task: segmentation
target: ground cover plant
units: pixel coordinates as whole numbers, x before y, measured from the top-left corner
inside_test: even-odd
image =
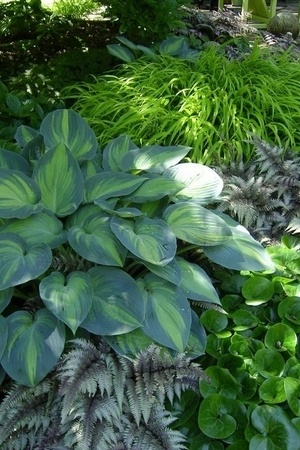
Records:
[[[164,51],[160,54],[145,56],[125,64],[110,74],[94,78],[95,82],[76,85],[68,90],[67,95],[75,101],[74,107],[92,126],[102,145],[118,134],[127,133],[137,145],[158,143],[162,145],[175,145],[182,142],[192,147],[190,155],[191,161],[209,164],[245,159],[249,160],[253,153],[253,145],[248,141],[253,133],[264,139],[280,146],[292,148],[299,152],[299,136],[297,125],[299,117],[299,63],[289,58],[288,52],[275,55],[255,45],[250,54],[239,60],[228,59],[221,46],[209,45],[192,58],[188,54],[188,59],[166,55]]]

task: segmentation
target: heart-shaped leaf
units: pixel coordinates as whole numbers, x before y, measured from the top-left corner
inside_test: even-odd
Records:
[[[64,144],[59,144],[46,152],[42,158],[38,160],[34,168],[33,177],[40,189],[42,194],[42,202],[44,206],[58,216],[63,217],[68,215],[75,211],[83,199],[83,177],[79,166],[76,160],[72,154]]]
[[[54,315],[68,326],[74,334],[87,315],[92,305],[92,292],[91,279],[87,273],[76,271],[77,272],[72,272],[65,278],[63,274],[59,272],[54,272],[49,276],[43,279],[39,286],[40,295],[45,305]]]
[[[34,138],[39,134],[39,132],[31,127],[24,125],[20,125],[17,129],[17,130],[14,137],[16,141],[20,146],[21,147],[25,147],[26,143],[27,144]]]
[[[224,243],[231,239],[231,231],[228,225],[221,219],[212,212],[208,210],[196,203],[190,202],[180,202],[169,206],[165,209],[164,218],[177,238],[197,245],[206,246],[216,246]]]
[[[284,388],[288,404],[291,410],[295,415],[296,416],[300,417],[300,380],[289,376],[283,379],[284,381]]]
[[[155,176],[147,180],[136,190],[130,195],[128,199],[132,202],[137,203],[141,203],[158,200],[166,196],[174,195],[184,187],[184,184],[180,182],[173,179],[161,176]]]
[[[34,315],[26,311],[17,311],[6,318],[8,329],[8,342],[1,361],[3,367],[12,379],[27,386],[34,386],[48,374],[60,357],[64,347],[65,339],[64,325],[49,311],[45,308],[37,311]]]
[[[219,297],[209,277],[202,268],[195,264],[190,263],[183,258],[177,257],[176,260],[181,271],[182,276],[182,280],[180,286],[185,293],[188,299],[215,303],[221,305]]]
[[[100,267],[91,268],[88,272],[92,280],[93,296],[92,306],[86,318],[80,326],[97,335],[111,335],[127,333],[141,326],[143,322],[145,313],[145,304],[139,288],[134,279],[120,269],[116,268]]]
[[[6,320],[6,318],[1,315],[0,316],[0,362],[6,347],[8,335],[8,326]]]
[[[8,306],[11,300],[14,290],[14,288],[6,288],[8,289],[1,290],[0,293],[0,313]]]
[[[0,238],[2,233],[15,233],[24,239],[28,245],[48,244],[50,248],[55,248],[67,241],[67,232],[63,228],[63,224],[54,214],[49,211],[42,211],[24,219],[18,220],[13,220],[0,227]]]
[[[276,323],[269,328],[266,333],[264,341],[267,348],[278,350],[279,352],[283,352],[287,351],[291,354],[295,354],[297,344],[298,340],[295,332],[292,328],[287,325],[283,323]]]
[[[163,279],[168,281],[178,286],[180,285],[182,279],[182,275],[181,270],[175,258],[174,259],[164,266],[159,266],[155,264],[150,263],[144,260],[140,261],[149,271],[162,278]]]
[[[124,246],[136,256],[148,262],[163,266],[169,263],[175,256],[177,245],[175,236],[165,222],[161,219],[152,219],[144,217],[138,218],[135,220],[125,219],[117,217],[113,217],[110,224],[112,231]]]
[[[33,180],[21,172],[4,168],[0,168],[0,218],[17,218],[19,219],[27,217],[42,210],[43,206],[41,202],[41,193],[39,188]]]
[[[189,303],[182,290],[173,284],[169,283],[153,274],[149,274],[144,279],[139,282],[140,287],[144,290],[144,294],[147,299],[146,313],[143,330],[146,334],[158,343],[173,349],[178,352],[183,352],[187,345],[190,333],[191,323],[191,311]]]
[[[96,136],[90,127],[79,114],[72,110],[64,109],[58,109],[48,114],[43,120],[41,124],[40,131],[43,136],[47,148],[51,148],[60,144],[64,144],[78,161],[93,159],[98,148]]]
[[[179,200],[185,200],[190,199],[201,204],[206,204],[217,198],[223,189],[223,182],[220,176],[212,169],[204,165],[193,163],[183,163],[170,168],[164,172],[164,176],[172,178],[185,184],[185,188],[178,192],[175,197]]]
[[[111,141],[104,149],[103,152],[103,167],[105,171],[119,172],[123,172],[121,163],[123,158],[129,151],[134,150],[138,148],[130,139],[127,135],[122,135]]]
[[[0,290],[1,290],[24,283],[37,277],[46,271],[50,266],[52,262],[52,254],[48,245],[44,244],[28,246],[25,240],[13,233],[6,233],[1,235],[0,236]]]
[[[124,171],[133,170],[142,170],[148,172],[161,174],[168,168],[175,165],[184,158],[191,149],[191,147],[181,146],[167,146],[163,147],[158,145],[150,145],[139,149],[133,150],[127,153],[123,158],[121,167]]]
[[[77,210],[72,216],[68,222],[69,231],[68,232],[68,240],[72,248],[80,255],[89,261],[99,264],[122,267],[128,252],[127,250],[116,237],[113,233],[110,227],[111,216],[101,211],[99,207],[95,205],[85,205]]]
[[[28,174],[30,173],[30,168],[28,162],[22,156],[17,153],[0,148],[0,167],[12,170],[15,170]]]

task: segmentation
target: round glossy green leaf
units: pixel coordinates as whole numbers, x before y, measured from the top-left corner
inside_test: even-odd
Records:
[[[122,163],[122,168],[124,171],[133,170],[142,170],[148,172],[161,174],[168,168],[178,164],[188,153],[191,149],[191,147],[181,146],[167,146],[163,147],[158,145],[151,145],[138,149],[128,152],[123,158]]]
[[[234,433],[237,427],[237,423],[232,414],[234,408],[234,404],[237,400],[224,397],[218,394],[212,394],[202,400],[199,410],[198,423],[201,431],[209,437],[217,439],[224,439]]]
[[[217,216],[212,212],[208,210],[196,203],[190,202],[178,202],[178,203],[168,206],[164,213],[164,218],[177,238],[190,243],[203,246],[216,245],[226,242],[231,238],[231,231],[224,221]]]
[[[79,166],[76,160],[68,148],[63,144],[58,144],[57,146],[50,149],[38,160],[34,168],[33,177],[40,189],[42,194],[42,202],[44,206],[58,216],[61,217],[67,216],[75,211],[83,199],[83,177]]]
[[[9,288],[0,291],[0,313],[8,306],[11,300],[14,290],[14,288]]]
[[[267,331],[264,342],[267,348],[274,349],[280,351],[287,351],[292,354],[296,354],[295,353],[297,342],[297,336],[293,329],[287,325],[282,323],[277,323],[270,327]]]
[[[176,286],[160,278],[153,274],[149,274],[141,281],[140,286],[144,291],[145,298],[147,298],[146,305],[146,311],[145,320],[143,326],[143,331],[151,338],[160,344],[164,345],[179,352],[183,352],[187,345],[190,333],[191,323],[191,311],[189,303],[182,290]]]
[[[170,168],[164,172],[164,176],[172,178],[185,184],[185,188],[184,188],[176,194],[176,200],[192,200],[200,203],[201,204],[205,204],[209,203],[219,196],[223,188],[223,182],[220,176],[212,169],[204,165],[193,163],[183,163]]]
[[[300,362],[298,358],[294,356],[293,356],[286,361],[285,367],[285,371],[286,375],[292,377],[296,378],[300,380]]]
[[[238,335],[233,335],[231,338],[231,342],[232,342],[228,349],[231,354],[233,355],[240,356],[244,358],[248,358],[252,359],[252,354],[250,349],[249,346],[248,340],[242,336]],[[241,338],[239,339],[234,339],[236,338]]]
[[[25,240],[28,245],[42,244],[48,244],[50,248],[55,248],[67,241],[67,232],[63,228],[63,224],[54,214],[49,211],[42,211],[24,219],[18,220],[12,220],[0,228],[0,238],[2,233],[16,233]]]
[[[203,269],[199,267],[199,265],[191,263],[180,257],[177,257],[176,260],[181,271],[182,276],[182,280],[180,286],[186,294],[187,298],[192,300],[209,302],[210,303],[221,304],[217,293],[209,277]]]
[[[34,386],[48,374],[58,360],[64,348],[65,340],[65,336],[64,325],[49,311],[45,308],[37,311],[34,315],[26,311],[17,311],[6,318],[8,329],[8,336],[7,345],[1,361],[2,366],[11,378],[19,383],[29,386]]]
[[[123,267],[124,262],[128,251],[120,242],[112,232],[110,225],[111,216],[103,212],[95,205],[85,205],[77,210],[72,216],[68,222],[68,226],[72,227],[68,231],[68,240],[71,246],[79,255],[88,260],[98,264]]]
[[[170,262],[174,257],[177,249],[176,237],[166,223],[161,219],[152,219],[144,217],[138,218],[135,220],[125,219],[117,217],[112,217],[110,224],[112,230],[115,235],[124,246],[136,256],[150,263],[164,266]]]
[[[137,354],[143,350],[147,349],[154,342],[151,338],[145,334],[141,328],[138,328],[134,330],[127,333],[111,336],[105,336],[105,339],[114,350],[119,354],[128,358],[136,358]]]
[[[117,268],[103,267],[95,267],[87,271],[92,280],[93,296],[92,306],[81,326],[81,327],[97,335],[114,335],[127,333],[141,326],[143,322],[145,314],[145,303],[140,290],[135,280],[122,270]]]
[[[72,153],[75,158],[79,161],[91,159],[95,156],[98,146],[96,136],[90,127],[79,114],[72,110],[64,109],[58,109],[48,114],[42,121],[40,129],[40,133],[44,136],[44,140],[47,148],[51,148],[59,144],[64,144]]]
[[[222,368],[218,366],[211,366],[206,369],[205,373],[211,381],[200,380],[200,391],[201,395],[205,398],[212,394],[219,394],[227,398],[236,398],[239,392],[239,384],[236,380],[230,373],[228,369]]]
[[[283,319],[284,318],[293,323],[297,325],[300,325],[300,297],[289,297],[280,301],[279,305],[278,306],[278,312],[279,316]]]
[[[229,269],[253,271],[274,270],[274,266],[270,257],[262,245],[251,237],[249,233],[242,226],[241,229],[237,229],[231,228],[232,234],[231,239],[226,241],[222,244],[203,248],[203,251],[208,258],[214,262]]]
[[[288,404],[290,408],[295,415],[299,417],[300,415],[300,380],[289,376],[288,376],[284,378],[284,386],[285,392],[287,399]]]
[[[20,237],[16,234],[11,233],[0,234],[0,289],[3,290],[13,286],[15,286],[36,278],[47,270],[50,266],[52,262],[52,254],[48,245],[43,244],[28,246],[25,240]]]
[[[0,362],[5,349],[7,344],[8,332],[8,326],[5,318],[1,315],[0,316]]]
[[[200,319],[201,324],[206,328],[209,332],[217,334],[226,328],[228,324],[228,319],[226,314],[220,312],[213,309],[208,309],[201,314]]]
[[[189,447],[189,450],[224,450],[224,446],[221,441],[211,439],[204,434],[202,433],[192,439],[192,441]]]
[[[103,167],[105,171],[122,172],[122,159],[129,151],[139,149],[130,139],[127,135],[122,135],[108,143],[108,145],[104,148],[103,153]]]
[[[235,375],[236,379],[239,384],[240,388],[238,395],[238,399],[242,401],[244,403],[255,395],[257,390],[257,383],[256,378],[252,377],[249,373],[243,370]]]
[[[3,168],[12,170],[16,170],[23,173],[28,174],[30,174],[30,167],[28,163],[25,158],[24,158],[16,152],[10,151],[0,148],[0,167]]]
[[[273,376],[281,376],[284,370],[285,361],[282,356],[277,350],[269,349],[261,349],[256,352],[253,361],[256,369],[262,376],[267,378]]]
[[[246,300],[246,304],[258,305],[266,302],[270,300],[274,293],[274,286],[272,282],[266,278],[258,276],[254,276],[246,280],[242,287],[242,293]]]
[[[257,406],[253,411],[251,415],[251,424],[258,433],[251,438],[249,450],[272,450],[295,449],[299,448],[300,433],[285,414],[282,408],[278,406],[263,405],[261,406]]]
[[[40,201],[41,199],[41,193],[39,188],[33,180],[24,174],[16,170],[12,170],[4,168],[0,168],[0,217],[5,219],[12,218],[17,218],[19,219],[27,217],[42,210],[43,206]]]
[[[161,176],[155,176],[147,180],[128,197],[128,200],[134,203],[142,203],[150,201],[155,201],[160,199],[166,196],[174,195],[184,187],[184,184],[180,182],[173,179]]]
[[[249,443],[245,440],[239,440],[235,442],[227,447],[226,450],[249,450]]]
[[[259,322],[259,319],[253,314],[249,311],[241,309],[238,309],[238,310],[231,313],[230,316],[234,323],[235,324],[233,328],[236,331],[242,331],[253,328],[257,326]]]
[[[92,289],[91,280],[88,273],[78,271],[72,272],[65,278],[63,274],[59,272],[53,272],[42,280],[39,286],[40,295],[45,305],[54,315],[68,326],[74,334],[87,315],[92,305]]]
[[[281,403],[286,401],[286,397],[284,385],[284,378],[280,377],[271,377],[266,379],[259,388],[259,395],[261,400],[266,403],[270,404],[274,404]]]
[[[126,196],[130,194],[138,188],[147,178],[141,176],[124,173],[106,172],[100,172],[85,181],[84,186],[84,203],[90,203],[95,202],[98,200],[105,200],[110,198]]]

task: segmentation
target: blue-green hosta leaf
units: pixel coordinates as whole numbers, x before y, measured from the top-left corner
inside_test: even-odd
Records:
[[[131,50],[119,44],[111,44],[106,46],[110,54],[118,58],[127,63],[135,60],[135,57]]]
[[[176,259],[182,274],[182,279],[180,287],[182,288],[186,295],[188,299],[199,301],[209,302],[214,303],[221,305],[219,297],[209,277],[203,269],[196,264],[190,263],[183,258],[177,257]]]
[[[139,149],[130,139],[127,135],[122,135],[108,143],[108,145],[104,148],[103,153],[103,167],[105,171],[122,172],[122,159],[129,151]]]
[[[180,285],[182,278],[182,274],[179,266],[176,260],[176,258],[174,258],[174,259],[164,266],[159,266],[155,264],[150,263],[144,260],[140,261],[148,270],[161,278],[170,282],[178,286]]]
[[[128,39],[126,37],[122,36],[117,36],[117,40],[121,43],[126,46],[130,49],[134,51],[137,50],[138,46]]]
[[[39,134],[36,136],[24,146],[21,153],[22,157],[26,159],[26,161],[30,162],[30,163],[33,167],[39,159],[44,155],[46,150],[43,137],[41,134]]]
[[[1,314],[0,317],[0,362],[6,347],[8,335],[8,328],[6,320]]]
[[[2,233],[16,233],[26,241],[28,245],[42,244],[48,244],[51,249],[55,248],[67,241],[67,232],[63,228],[63,224],[54,214],[49,211],[41,211],[41,212],[20,220],[12,220],[0,227],[0,238]]]
[[[151,201],[155,201],[167,196],[175,195],[178,192],[184,187],[183,183],[167,177],[161,176],[155,176],[150,179],[146,180],[141,186],[130,195],[128,199],[132,202],[137,203],[143,203]]]
[[[41,123],[40,131],[43,136],[47,148],[51,148],[62,143],[67,147],[78,161],[93,159],[96,154],[98,147],[96,136],[90,127],[79,114],[72,110],[64,109],[58,109],[48,114]]]
[[[192,202],[179,202],[175,204],[167,207],[164,213],[164,218],[176,237],[184,241],[201,246],[215,246],[221,244],[230,240],[232,235],[230,227],[219,217],[212,212],[208,210],[196,203]]]
[[[83,198],[83,177],[79,166],[76,160],[72,154],[64,144],[60,144],[47,151],[43,157],[36,163],[33,174],[33,177],[40,189],[42,194],[42,202],[46,208],[53,212],[56,216],[63,217],[71,214],[77,209]]]
[[[11,300],[14,290],[14,288],[8,288],[0,291],[0,313],[8,306]]]
[[[89,178],[90,178],[98,173],[103,171],[103,170],[97,162],[93,160],[87,160],[80,164],[81,171],[84,179],[85,180]]]
[[[86,318],[81,325],[81,327],[97,335],[115,335],[127,333],[141,326],[143,322],[145,314],[145,305],[143,297],[139,288],[135,280],[119,268],[97,267],[91,268],[88,272],[92,280],[93,298],[92,306]]]
[[[125,196],[130,194],[140,186],[146,179],[146,178],[139,176],[123,173],[105,172],[101,172],[86,180],[84,184],[84,203],[90,203],[96,200],[105,200],[110,198],[115,197]]]
[[[226,221],[232,231],[232,239],[219,245],[212,247],[204,247],[203,250],[206,256],[214,262],[230,269],[238,270],[261,271],[268,270],[275,271],[274,265],[269,255],[265,249],[260,243],[253,239],[247,230],[242,226],[229,217],[222,213],[218,213],[219,216]]]
[[[12,151],[10,151],[0,148],[0,167],[3,168],[19,171],[23,173],[28,174],[30,173],[30,167],[28,163],[25,158],[24,158],[20,155]]]
[[[183,50],[186,45],[186,41],[184,37],[182,36],[175,36],[175,35],[165,39],[165,40],[160,43],[159,48],[159,52],[164,55],[175,56],[180,54]]]
[[[119,354],[128,358],[136,358],[137,354],[143,350],[147,349],[154,342],[151,338],[145,334],[141,328],[138,328],[128,333],[112,336],[105,336],[105,339],[114,350]]]
[[[40,189],[33,180],[19,171],[11,170],[4,168],[0,168],[0,218],[25,218],[42,210],[43,206],[40,201],[41,197]]]
[[[215,171],[208,167],[200,164],[192,163],[182,163],[184,164],[179,164],[166,170],[163,175],[181,182],[185,184],[186,187],[179,191],[175,196],[177,200],[187,200],[189,199],[201,204],[205,204],[209,203],[218,197],[223,188],[223,182],[220,176]]]
[[[191,149],[191,147],[181,146],[168,146],[150,145],[139,149],[133,150],[129,152],[123,157],[122,166],[123,171],[135,170],[137,169],[152,173],[162,174],[166,169],[177,164],[186,156]]]
[[[1,361],[2,366],[11,378],[21,384],[33,387],[47,375],[58,360],[64,348],[65,340],[65,329],[63,324],[49,311],[45,308],[37,311],[34,315],[26,311],[17,311],[6,318],[8,329],[8,336],[7,345]]]
[[[112,215],[112,216],[116,216],[124,218],[132,218],[136,217],[143,216],[145,215],[138,209],[134,207],[122,207],[117,209],[113,209],[116,205],[117,201],[114,202],[114,205],[110,205],[108,201],[104,200],[95,200],[94,203],[98,206],[104,211]]]
[[[47,277],[42,280],[39,286],[40,295],[45,305],[53,314],[70,328],[74,334],[87,315],[92,305],[92,290],[91,279],[88,273],[77,271],[76,272],[72,272],[65,278],[63,274],[59,272],[53,272]]]
[[[110,224],[112,231],[124,246],[136,256],[148,262],[163,266],[169,263],[175,256],[177,245],[175,236],[165,222],[161,219],[152,219],[145,217],[137,218],[136,220],[113,217]]]
[[[205,329],[201,323],[200,323],[198,314],[195,311],[191,310],[192,318],[189,340],[185,351],[188,357],[192,358],[196,358],[206,353],[205,352],[207,338]]]
[[[20,125],[17,129],[16,133],[15,133],[14,137],[16,141],[20,146],[21,147],[25,147],[25,145],[29,143],[32,139],[36,137],[39,133],[38,131],[28,126],[24,125]]]
[[[24,283],[37,277],[46,271],[50,267],[52,260],[52,254],[48,245],[44,244],[28,246],[24,239],[13,233],[6,233],[1,235],[0,236],[0,290],[2,290]]]
[[[139,283],[140,287],[144,289],[147,300],[146,305],[146,313],[143,330],[147,335],[160,344],[167,346],[178,352],[184,352],[189,339],[191,324],[191,311],[189,303],[182,290],[173,284],[169,283],[153,274],[149,274]]]
[[[71,227],[68,232],[68,240],[72,248],[80,255],[89,261],[99,264],[122,267],[128,252],[127,250],[116,237],[112,231],[110,225],[111,216],[106,213],[101,211],[96,205],[86,205],[78,210],[70,219],[67,225]]]

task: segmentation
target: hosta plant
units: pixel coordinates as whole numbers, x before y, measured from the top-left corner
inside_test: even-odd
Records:
[[[66,340],[74,336],[103,336],[120,354],[133,355],[154,341],[174,352],[187,351],[192,358],[204,353],[205,333],[190,305],[190,301],[220,304],[219,298],[209,277],[200,265],[188,259],[192,251],[198,251],[197,260],[208,258],[216,264],[232,269],[260,271],[273,268],[272,261],[263,247],[242,227],[227,215],[206,208],[222,191],[222,181],[215,171],[203,165],[181,162],[191,148],[184,146],[153,146],[138,148],[124,135],[113,140],[100,151],[94,132],[74,110],[61,109],[48,114],[42,122],[39,131],[26,126],[19,127],[15,137],[22,150],[20,154],[0,149],[0,274],[1,344],[0,351],[2,370],[19,383],[33,387],[48,374],[63,352]]]

